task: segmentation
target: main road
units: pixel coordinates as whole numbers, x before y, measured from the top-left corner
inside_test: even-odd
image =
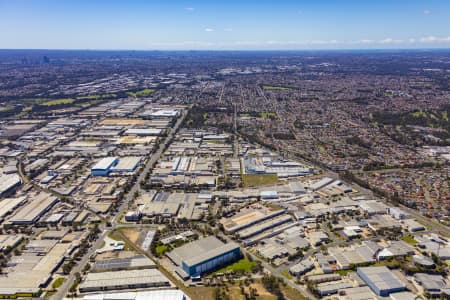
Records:
[[[100,234],[83,257],[75,266],[67,277],[62,285],[58,288],[56,292],[51,298],[53,300],[58,300],[63,299],[65,295],[66,295],[75,279],[75,273],[81,273],[84,267],[88,262],[90,258],[101,246],[105,237],[106,237],[110,230],[115,228],[120,218],[128,207],[129,203],[133,200],[135,192],[141,191],[140,182],[144,180],[148,174],[160,157],[166,148],[172,141],[176,133],[186,117],[189,111],[183,111],[181,115],[177,120],[173,127],[169,131],[167,137],[159,145],[157,149],[146,162],[145,166],[140,170],[140,174],[126,195],[118,208],[117,212],[111,220],[111,226],[108,228],[105,223],[101,223],[99,227],[100,231]]]

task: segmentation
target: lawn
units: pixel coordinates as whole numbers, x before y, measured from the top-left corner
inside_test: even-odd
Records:
[[[409,244],[413,245],[417,244],[417,242],[414,238],[413,236],[403,236],[401,239]]]
[[[242,259],[215,272],[216,273],[222,273],[226,272],[233,271],[237,273],[251,273],[251,270],[254,265],[256,265],[256,263],[245,258]]]
[[[55,289],[59,288],[63,283],[65,279],[64,277],[59,277],[61,278],[57,278],[52,284],[52,287]]]
[[[274,86],[268,85],[264,85],[263,88],[265,90],[273,90],[286,91],[291,90],[291,88],[280,86]]]
[[[243,174],[242,176],[242,180],[243,184],[245,187],[254,186],[265,185],[274,183],[278,182],[278,178],[276,174]]]
[[[167,245],[161,245],[156,247],[156,252],[158,255],[159,256],[163,256],[164,254],[169,248]]]

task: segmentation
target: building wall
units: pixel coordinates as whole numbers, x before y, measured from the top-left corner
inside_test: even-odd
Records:
[[[223,266],[240,258],[242,254],[239,247],[235,249],[224,253],[220,255],[192,266],[188,266],[182,261],[182,267],[185,272],[191,276],[201,275],[208,272]]]
[[[95,176],[108,176],[110,171],[109,169],[92,169],[91,172],[92,175]]]

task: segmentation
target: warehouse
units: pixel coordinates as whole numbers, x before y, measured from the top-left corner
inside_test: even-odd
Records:
[[[308,259],[304,259],[304,260],[292,266],[289,270],[290,274],[296,276],[302,275],[314,269],[314,265],[312,261]]]
[[[11,235],[1,235],[0,233],[0,252],[6,252],[16,247],[23,239],[23,235],[19,234]]]
[[[112,271],[125,270],[147,269],[156,267],[155,263],[144,255],[140,254],[132,257],[122,258],[115,258],[109,259],[99,260],[94,263],[93,270],[96,272]]]
[[[400,292],[405,290],[406,288],[405,284],[385,266],[379,267],[365,267],[357,268],[357,273],[376,294],[380,296],[389,296],[390,293]]]
[[[31,201],[12,217],[10,221],[15,225],[26,225],[33,224],[47,212],[58,200],[56,197],[43,193],[37,196],[36,198]]]
[[[153,111],[148,114],[151,118],[173,118],[178,116],[179,115],[179,111],[175,110],[164,109],[160,109],[160,110]]]
[[[142,157],[136,156],[131,156],[127,157],[120,157],[122,158],[114,157],[107,157],[100,160],[91,170],[91,174],[94,176],[108,176],[112,173],[130,173],[134,172],[142,161]]]
[[[420,284],[429,295],[434,298],[435,297],[439,297],[442,291],[446,286],[447,284],[443,276],[441,275],[436,275],[424,273],[416,273],[414,276],[415,281]]]
[[[89,273],[85,279],[80,285],[79,290],[82,293],[89,292],[115,290],[132,289],[159,287],[164,287],[171,286],[170,282],[158,269],[145,269],[141,270],[133,270],[109,272]]]
[[[118,158],[116,157],[107,157],[102,159],[93,166],[91,170],[91,174],[94,176],[108,176],[111,171],[111,168],[117,164],[118,162]]]
[[[369,246],[365,245],[359,245],[353,247],[343,248],[337,247],[328,249],[328,252],[335,258],[338,265],[341,269],[350,269],[352,265],[366,264],[376,262],[374,257],[375,253]]]
[[[404,224],[408,230],[408,231],[413,232],[422,231],[426,229],[424,225],[420,224],[420,223],[413,219],[408,219],[403,221]]]
[[[335,281],[333,282],[329,282],[318,284],[316,288],[316,292],[322,297],[337,293],[340,290],[350,288],[354,286],[350,282],[344,281]]]
[[[118,293],[85,295],[82,300],[190,300],[181,290],[169,289],[164,289],[162,290],[140,291],[134,292]]]
[[[235,232],[272,218],[285,213],[285,210],[279,210],[271,211],[262,207],[258,209],[244,209],[240,212],[234,216],[230,218],[224,218],[220,221],[224,228],[227,233],[233,233]]]
[[[24,196],[21,197],[4,199],[0,201],[0,220],[1,220],[6,216],[11,213],[18,207],[25,202],[27,198]]]
[[[0,179],[1,180],[0,185],[0,196],[2,196],[6,195],[10,193],[21,184],[21,180],[19,175],[15,174],[10,174],[8,175],[2,175]]]
[[[162,132],[162,129],[152,128],[132,128],[127,130],[126,129],[125,134],[128,135],[147,136],[160,136]]]
[[[388,211],[389,207],[383,203],[375,200],[366,200],[364,201],[360,201],[359,203],[359,207],[370,215],[381,214],[386,214]]]
[[[375,300],[379,299],[376,296],[369,287],[365,286],[360,286],[356,287],[352,287],[345,289],[340,290],[339,293],[346,295],[341,299],[346,300]],[[414,298],[407,298],[408,300]]]
[[[259,223],[252,226],[239,231],[237,233],[240,239],[244,240],[270,229],[291,221],[292,221],[292,217],[288,214],[284,214],[271,219],[269,219]]]
[[[132,156],[128,157],[123,157],[119,158],[117,164],[116,164],[110,168],[110,172],[121,173],[130,173],[134,172],[141,162],[142,161],[142,157],[135,157]]]
[[[395,219],[399,220],[403,219],[407,219],[409,218],[409,214],[400,209],[401,208],[395,207],[391,207],[387,210],[389,210],[389,214],[395,218]]]
[[[240,258],[241,254],[240,248],[237,243],[231,242],[225,244],[213,236],[211,236],[189,243],[173,250],[169,253],[167,255],[176,265],[180,267],[181,271],[189,276],[196,277],[228,264]]]

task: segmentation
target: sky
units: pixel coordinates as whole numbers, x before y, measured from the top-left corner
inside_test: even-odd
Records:
[[[0,0],[0,49],[68,49],[161,50],[291,50],[314,49],[375,49],[428,48],[450,48],[450,0],[251,0],[114,0]]]

